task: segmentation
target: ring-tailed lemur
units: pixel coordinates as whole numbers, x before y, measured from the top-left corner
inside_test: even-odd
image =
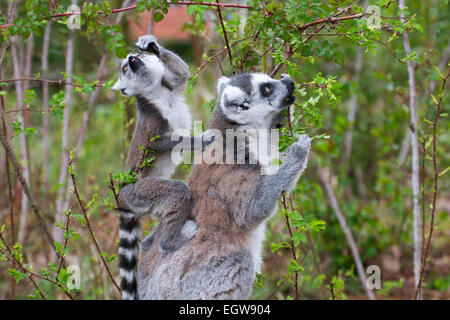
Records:
[[[137,97],[137,117],[136,126],[128,153],[125,168],[136,172],[137,182],[123,187],[119,194],[120,233],[119,258],[122,294],[122,299],[135,299],[137,290],[136,279],[136,269],[138,245],[140,229],[139,217],[150,212],[162,219],[154,230],[142,243],[142,248],[147,249],[152,245],[154,231],[161,230],[165,234],[159,244],[160,249],[164,251],[177,250],[181,245],[192,237],[196,228],[195,222],[186,219],[189,212],[190,191],[182,181],[169,181],[176,167],[171,158],[171,151],[178,142],[171,139],[172,132],[177,129],[191,130],[191,115],[184,99],[185,85],[190,75],[188,67],[177,55],[159,45],[154,36],[148,35],[139,38],[136,44],[139,49],[153,54],[130,54],[122,61],[120,76],[113,89],[120,90],[123,95]],[[133,206],[131,199],[139,201],[134,195],[138,192],[148,197],[154,197],[157,192],[170,193],[177,199],[171,205],[161,204],[145,210],[138,206]],[[204,147],[214,138],[209,132],[200,137],[191,137],[191,145]],[[144,160],[151,157],[156,157],[151,166],[144,165]],[[151,188],[143,186],[140,181],[145,178],[152,183]]]
[[[143,259],[139,266],[139,298],[144,299],[247,299],[251,293],[255,273],[259,272],[262,261],[262,248],[265,232],[265,222],[276,210],[278,200],[283,191],[289,192],[295,185],[305,167],[310,147],[310,138],[303,134],[288,148],[284,161],[274,175],[261,175],[260,164],[195,164],[187,181],[192,195],[191,214],[197,225],[197,231],[194,237],[175,252],[163,253],[153,247],[143,255]],[[294,84],[289,76],[283,75],[281,80],[275,80],[264,74],[239,74],[230,78],[222,77],[218,83],[218,101],[208,128],[225,133],[229,129],[264,129],[269,131],[279,125],[282,120],[282,111],[294,101]],[[154,197],[140,193],[134,205],[146,210],[159,203],[172,206],[176,202],[174,193],[160,193]],[[216,132],[216,140],[205,151],[216,150],[223,147],[226,138],[219,140]],[[144,189],[150,186],[152,182],[145,179],[140,180]],[[158,232],[155,236],[155,243],[159,242],[164,233]]]

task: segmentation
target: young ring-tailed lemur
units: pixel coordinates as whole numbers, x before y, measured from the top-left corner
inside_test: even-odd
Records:
[[[125,171],[132,170],[136,172],[137,182],[126,186],[119,193],[120,234],[119,259],[122,294],[122,299],[136,299],[136,266],[140,228],[139,219],[143,214],[152,213],[162,219],[154,230],[141,244],[145,251],[152,245],[154,232],[160,229],[164,237],[159,243],[159,249],[165,252],[176,250],[192,237],[196,228],[195,222],[186,219],[189,212],[190,191],[182,181],[169,181],[176,167],[171,158],[171,151],[178,142],[171,139],[172,132],[177,129],[191,130],[191,115],[184,99],[185,85],[190,75],[188,67],[182,59],[172,52],[159,45],[154,36],[148,35],[139,38],[136,44],[140,50],[146,51],[153,54],[130,54],[122,61],[120,76],[113,88],[128,96],[135,96],[137,101],[137,115],[136,126],[126,160]],[[157,188],[159,192],[172,192],[176,198],[175,203],[167,205],[163,204],[144,210],[130,203],[128,199],[133,198],[136,190],[150,197],[154,196],[154,191],[141,186],[140,182],[144,177],[151,180],[152,188]],[[191,145],[204,147],[214,139],[210,133],[205,133],[200,137],[191,137]],[[156,157],[151,166],[143,165],[145,158]]]
[[[285,158],[277,172],[271,175],[261,175],[260,164],[242,163],[194,164],[188,182],[192,197],[191,214],[197,225],[197,231],[194,237],[183,245],[179,250],[163,254],[153,246],[144,254],[139,266],[139,299],[246,299],[250,296],[254,279],[262,264],[262,252],[266,220],[276,212],[278,200],[283,191],[288,192],[294,187],[306,165],[310,146],[310,138],[303,134],[288,148]],[[278,127],[283,120],[282,111],[295,100],[293,95],[294,84],[289,76],[283,75],[280,81],[263,74],[239,74],[230,79],[223,77],[219,80],[217,103],[208,128],[217,130],[224,135],[228,129],[240,130],[255,129],[267,130],[270,135],[272,129]],[[176,201],[174,193],[159,193],[153,196],[140,192],[132,204],[142,210],[147,210],[159,204],[173,205]],[[221,148],[228,148],[225,138],[221,139],[216,131],[216,139],[206,150],[204,154],[215,152]],[[152,189],[152,182],[146,178],[141,180],[142,189]],[[159,242],[163,234],[159,231],[155,235],[155,243]]]

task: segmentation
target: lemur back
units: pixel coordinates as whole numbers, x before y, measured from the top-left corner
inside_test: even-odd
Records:
[[[152,55],[131,54],[122,62],[120,76],[113,88],[121,91],[123,95],[136,97],[137,113],[136,126],[126,160],[125,171],[136,171],[136,183],[124,186],[119,193],[120,234],[119,255],[119,264],[123,299],[137,299],[136,271],[140,228],[139,218],[145,214],[152,213],[160,217],[161,221],[155,229],[164,231],[164,238],[159,242],[161,251],[175,251],[195,233],[195,222],[186,220],[189,212],[190,191],[181,181],[166,180],[172,176],[176,166],[171,159],[171,151],[178,142],[171,140],[171,133],[177,129],[184,129],[189,133],[191,126],[191,115],[184,99],[185,84],[190,75],[187,65],[175,54],[159,45],[153,35],[139,37],[137,44],[139,49],[152,53]],[[150,196],[156,191],[143,188],[140,183],[144,178],[151,179],[153,188],[160,192],[176,192],[178,200],[174,206],[157,206],[143,210],[130,204],[140,193]],[[153,233],[142,242],[143,250],[149,249],[153,242]],[[183,225],[190,233],[182,232]],[[147,160],[153,157],[154,161],[149,164]],[[192,137],[194,144],[194,139],[201,139],[201,137]]]

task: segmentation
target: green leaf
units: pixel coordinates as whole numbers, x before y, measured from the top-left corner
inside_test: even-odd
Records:
[[[155,12],[153,16],[155,22],[159,22],[159,21],[163,20],[164,16],[161,12]]]
[[[117,47],[115,51],[115,52],[117,56],[117,57],[121,58],[125,58],[127,55],[127,51],[125,47]]]

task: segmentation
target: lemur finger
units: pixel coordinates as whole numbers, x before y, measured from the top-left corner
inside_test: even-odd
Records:
[[[290,155],[294,157],[294,158],[298,158],[302,159],[306,157],[308,154],[310,149],[311,139],[306,135],[300,135],[296,141],[288,148],[288,155]]]
[[[216,137],[214,132],[211,130],[206,130],[202,135],[202,150],[204,151],[206,147],[210,145],[211,143],[215,141]]]

